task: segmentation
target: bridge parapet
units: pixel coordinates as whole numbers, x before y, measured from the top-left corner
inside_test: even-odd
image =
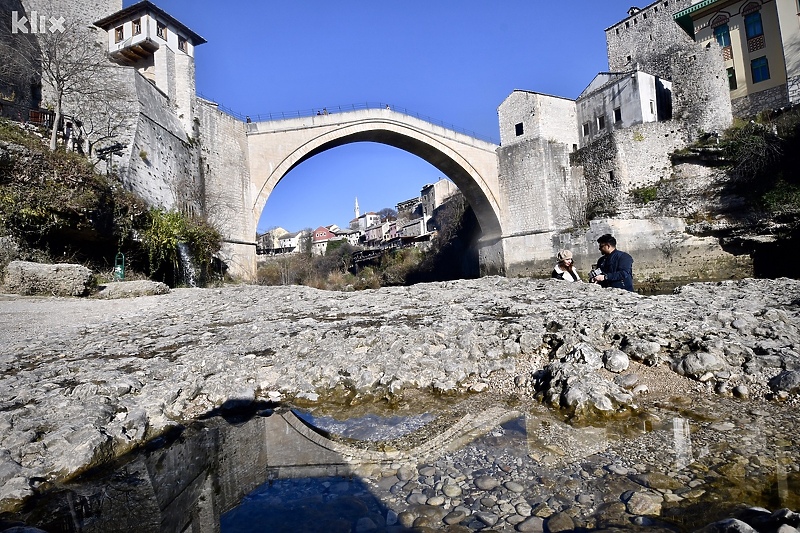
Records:
[[[276,133],[336,126],[364,121],[370,121],[383,120],[400,123],[408,127],[413,127],[452,140],[492,152],[496,151],[498,145],[493,142],[479,137],[475,134],[460,130],[453,126],[434,122],[416,115],[385,107],[383,108],[350,109],[305,116],[271,119],[247,123],[247,135],[255,135],[263,133]]]

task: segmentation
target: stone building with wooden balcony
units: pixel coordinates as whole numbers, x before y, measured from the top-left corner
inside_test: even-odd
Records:
[[[196,94],[194,55],[196,47],[207,41],[173,17],[149,1],[144,0],[114,13],[94,23],[108,33],[108,52],[111,59],[121,65],[133,67],[169,98],[187,133],[192,131],[193,108]]]

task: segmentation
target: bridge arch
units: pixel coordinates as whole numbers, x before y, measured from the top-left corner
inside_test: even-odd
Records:
[[[500,237],[501,233],[500,205],[498,199],[496,145],[467,136],[391,110],[371,110],[309,118],[314,124],[292,124],[290,120],[253,124],[248,135],[248,144],[250,152],[251,180],[254,193],[253,218],[257,222],[275,186],[295,167],[314,156],[336,147],[357,142],[375,142],[395,147],[425,160],[454,182],[474,211],[484,238]]]

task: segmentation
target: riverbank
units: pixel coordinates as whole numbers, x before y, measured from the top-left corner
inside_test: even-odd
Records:
[[[527,403],[539,399],[579,425],[627,419],[651,407],[674,412],[719,410],[716,422],[776,431],[788,457],[797,457],[798,371],[800,367],[800,282],[793,280],[751,280],[690,285],[673,295],[645,296],[583,284],[491,277],[475,280],[427,284],[347,293],[321,291],[305,287],[227,287],[219,289],[179,289],[165,295],[118,300],[3,297],[0,303],[0,498],[2,510],[11,511],[36,492],[140,446],[173,427],[208,414],[262,400],[312,406],[322,401],[350,405],[401,402],[405,391],[428,390],[447,397],[492,392],[498,397],[517,397]],[[658,467],[642,453],[643,466]],[[752,463],[745,446],[738,455]]]

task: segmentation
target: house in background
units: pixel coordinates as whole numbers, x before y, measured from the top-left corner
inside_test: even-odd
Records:
[[[290,233],[283,228],[278,227],[257,236],[256,242],[257,248],[257,254],[261,255],[268,254],[280,253],[281,247],[281,239]]]
[[[336,230],[338,226],[333,225],[328,227],[319,227],[312,232],[312,253],[321,256],[325,255],[329,241],[340,240],[344,238],[337,235]]]
[[[369,212],[362,215],[360,215],[351,221],[350,224],[351,229],[356,229],[361,231],[365,233],[368,228],[372,227],[381,222],[380,216],[374,212]]]
[[[763,110],[774,109],[800,103],[800,6],[796,0],[702,0],[674,14],[674,19],[683,30],[698,43],[707,47],[718,46],[722,48],[723,55],[734,115],[743,116],[753,115]]]
[[[615,129],[631,127],[635,125],[671,119],[672,114],[671,97],[671,82],[635,69],[629,72],[600,72],[589,85],[579,96],[576,101],[580,141],[580,146],[585,146],[601,136]]]
[[[300,231],[287,234],[280,239],[280,243],[281,253],[299,253],[303,251],[301,246],[303,239],[309,237],[309,232],[306,230],[300,230]]]
[[[422,187],[419,201],[422,207],[422,217],[427,219],[432,216],[433,211],[445,202],[449,198],[458,192],[458,189],[452,181],[443,178],[432,184],[428,184]]]

